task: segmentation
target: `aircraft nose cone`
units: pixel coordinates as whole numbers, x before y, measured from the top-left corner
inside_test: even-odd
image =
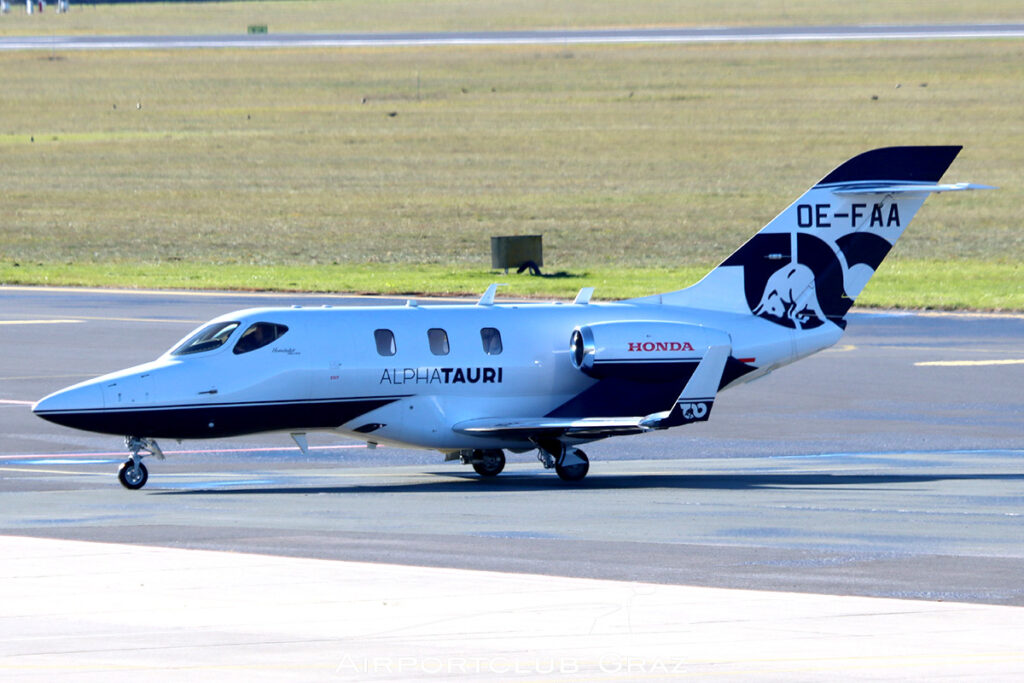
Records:
[[[104,401],[101,387],[96,384],[81,384],[51,394],[38,401],[32,408],[32,412],[42,418],[55,423],[67,426],[77,426],[92,412],[102,410],[104,406]]]

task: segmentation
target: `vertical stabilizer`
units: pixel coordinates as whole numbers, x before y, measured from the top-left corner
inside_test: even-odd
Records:
[[[962,148],[960,146],[887,147],[863,153],[842,164],[804,194],[702,280],[686,289],[631,301],[673,305],[752,314],[793,329],[812,329],[831,322],[843,328],[847,311],[930,193],[985,187],[966,184],[938,184],[942,176]]]

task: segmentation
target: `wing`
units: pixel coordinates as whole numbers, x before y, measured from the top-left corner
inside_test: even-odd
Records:
[[[591,439],[598,439],[618,435],[638,434],[653,428],[642,425],[643,417],[601,418],[573,418],[542,417],[538,418],[479,418],[458,423],[452,427],[457,432],[469,435],[529,439],[537,437],[567,437]]]
[[[478,418],[457,423],[452,428],[457,432],[468,435],[527,439],[567,437],[594,440],[613,436],[635,434],[708,419],[730,349],[726,344],[709,347],[675,403],[666,411],[644,416],[600,417],[554,417]]]

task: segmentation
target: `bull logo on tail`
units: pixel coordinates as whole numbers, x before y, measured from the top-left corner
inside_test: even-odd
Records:
[[[752,309],[752,314],[778,322],[785,321],[787,325],[801,330],[808,326],[816,327],[824,323],[826,318],[818,302],[815,289],[815,275],[809,267],[793,261],[772,274],[767,281],[764,292],[758,305]]]

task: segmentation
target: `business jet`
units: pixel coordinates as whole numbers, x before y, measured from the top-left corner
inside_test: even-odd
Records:
[[[835,344],[843,333],[849,308],[930,193],[987,188],[978,184],[940,184],[940,179],[961,149],[958,145],[878,148],[850,159],[823,178],[699,282],[682,290],[609,303],[592,302],[593,288],[584,287],[572,303],[496,303],[492,284],[475,305],[256,308],[228,313],[198,328],[154,361],[92,379],[44,397],[33,406],[35,415],[77,429],[124,436],[130,456],[119,468],[120,483],[139,490],[149,479],[143,457],[164,458],[156,439],[204,439],[268,432],[288,432],[305,453],[308,431],[329,431],[366,442],[436,450],[490,478],[504,469],[506,453],[536,452],[541,464],[569,483],[584,479],[590,462],[580,445],[613,436],[640,434],[708,420],[719,391],[757,378]]]

